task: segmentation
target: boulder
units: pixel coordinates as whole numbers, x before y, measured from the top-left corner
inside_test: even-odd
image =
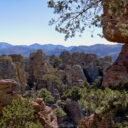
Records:
[[[119,56],[115,62],[108,68],[104,77],[102,85],[105,87],[111,86],[115,87],[116,86],[122,85],[120,86],[128,86],[128,44],[125,44],[122,48],[122,50]]]

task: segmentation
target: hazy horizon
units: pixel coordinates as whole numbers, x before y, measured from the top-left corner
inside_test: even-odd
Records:
[[[20,1],[14,0],[3,0],[1,1],[0,2],[0,18],[1,16],[0,25],[0,42],[6,42],[15,45],[28,45],[32,44],[36,42],[40,44],[51,44],[68,46],[72,46],[85,45],[87,46],[95,44],[115,44],[110,42],[109,42],[105,39],[100,38],[97,34],[98,33],[102,33],[102,29],[95,29],[94,36],[92,39],[90,30],[86,30],[83,34],[82,37],[76,36],[75,38],[69,39],[67,40],[69,41],[64,41],[64,35],[57,32],[55,30],[54,26],[49,26],[48,24],[49,20],[55,16],[52,12],[52,10],[47,7],[47,0],[24,0]]]

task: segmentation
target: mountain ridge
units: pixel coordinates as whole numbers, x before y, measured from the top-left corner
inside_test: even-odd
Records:
[[[12,54],[20,54],[24,56],[30,56],[28,55],[32,52],[34,52],[39,49],[42,49],[45,54],[48,55],[55,55],[59,56],[60,55],[62,51],[67,50],[71,52],[69,53],[77,52],[92,53],[97,54],[97,56],[101,58],[107,56],[112,56],[113,60],[115,60],[116,59],[118,55],[121,50],[122,45],[120,44],[111,45],[101,44],[97,44],[88,46],[84,45],[76,46],[71,46],[67,47],[62,45],[46,44],[40,44],[36,43],[29,45],[13,45],[6,42],[0,42],[0,55],[5,54],[7,55]]]

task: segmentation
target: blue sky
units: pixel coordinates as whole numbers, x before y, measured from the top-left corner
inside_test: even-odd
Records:
[[[101,37],[95,36],[93,37],[95,38],[91,38],[89,30],[85,31],[82,37],[76,37],[67,41],[64,41],[64,35],[59,33],[55,31],[54,26],[50,26],[48,25],[48,21],[56,15],[53,15],[52,10],[47,8],[47,0],[0,0],[0,42],[6,42],[17,45],[23,44],[30,44],[34,43],[47,44],[51,43],[54,44],[62,44],[66,46],[77,45],[90,45],[98,43],[104,43],[109,44],[111,43],[107,41],[104,39],[99,38]],[[96,29],[95,32],[102,32],[102,30],[100,29]]]

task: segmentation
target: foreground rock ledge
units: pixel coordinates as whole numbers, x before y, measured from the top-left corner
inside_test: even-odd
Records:
[[[115,128],[111,123],[109,119],[107,118],[100,117],[100,116],[96,114],[93,114],[88,117],[85,117],[84,119],[80,121],[79,128]]]
[[[50,107],[46,106],[42,99],[38,98],[36,99],[31,103],[35,111],[35,120],[39,120],[45,128],[58,128],[58,126],[57,119],[52,110]],[[5,80],[0,80],[0,94],[3,98],[5,96],[3,95],[9,94],[9,99],[10,97],[9,103],[7,98],[7,102],[5,105],[5,100],[3,104],[2,100],[3,101],[1,97],[0,98],[0,115],[1,117],[2,109],[4,106],[9,104],[14,97],[21,97],[23,101],[24,100],[25,100],[24,98],[14,92],[16,88],[18,85],[16,81],[9,79],[3,79]]]

